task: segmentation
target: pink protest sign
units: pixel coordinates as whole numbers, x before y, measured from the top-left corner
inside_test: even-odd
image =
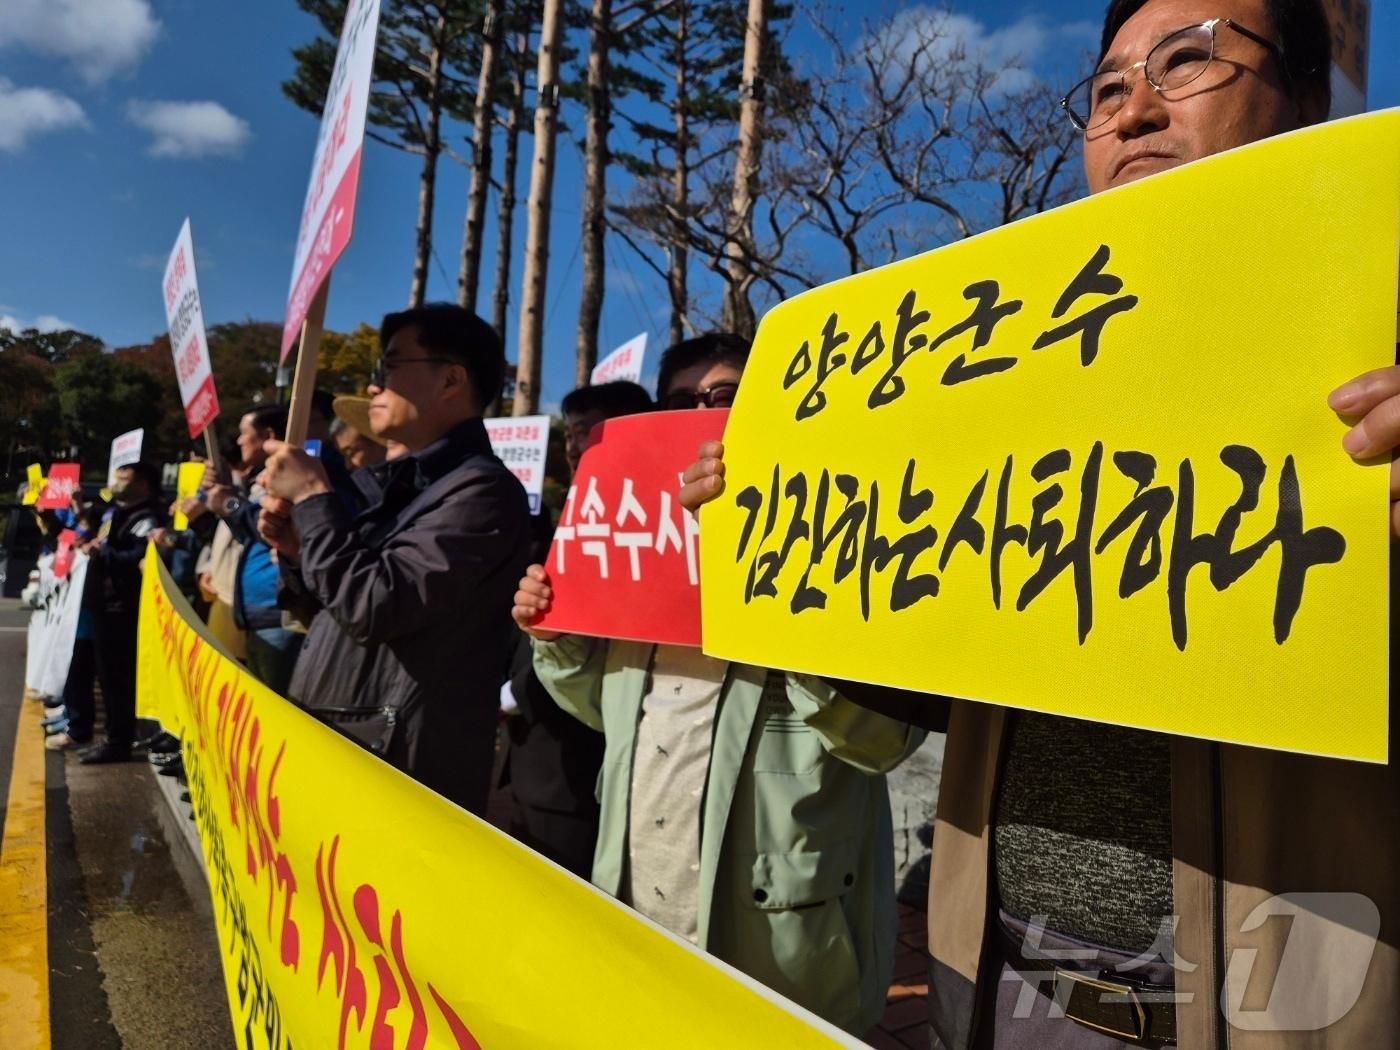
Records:
[[[351,237],[368,99],[370,93],[380,0],[353,0],[348,4],[323,115],[298,234],[281,349],[282,361],[295,343],[311,303],[330,270],[348,244]]]
[[[701,442],[721,438],[728,411],[699,409],[627,416],[606,421],[595,428],[567,498],[546,565],[555,594],[552,607],[538,625],[550,630],[650,642],[696,646],[701,645],[697,522],[678,502],[682,471],[694,460]]]
[[[60,463],[51,466],[45,485],[38,498],[37,508],[58,510],[67,508],[80,485],[80,463]]]
[[[55,577],[59,579],[66,579],[71,570],[75,543],[77,538],[76,531],[69,529],[64,529],[58,536],[56,553],[52,567]]]
[[[183,224],[167,263],[162,286],[172,351],[176,367],[177,379],[191,438],[197,438],[220,412],[214,382],[195,270],[190,222],[188,217]]]

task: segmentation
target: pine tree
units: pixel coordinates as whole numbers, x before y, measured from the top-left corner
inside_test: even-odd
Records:
[[[449,112],[471,112],[474,86],[465,70],[475,70],[479,62],[485,0],[385,0],[381,12],[374,67],[374,80],[367,109],[367,137],[422,158],[409,305],[421,305],[426,295],[438,164],[444,149],[442,121]],[[293,77],[282,84],[284,94],[299,107],[319,116],[325,103],[347,0],[297,0],[298,6],[316,19],[324,33],[292,51],[296,64]]]

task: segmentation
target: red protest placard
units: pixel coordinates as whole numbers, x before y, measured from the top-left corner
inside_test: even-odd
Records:
[[[44,510],[60,510],[68,507],[74,494],[78,491],[80,482],[80,464],[73,463],[52,464],[45,486],[37,499],[37,508]]]
[[[74,547],[77,538],[76,531],[69,529],[64,529],[58,536],[56,552],[52,568],[55,576],[59,579],[66,579],[72,566]]]
[[[694,461],[700,443],[722,437],[728,410],[697,409],[643,414],[607,420],[594,430],[575,477],[546,564],[554,594],[551,608],[537,625],[550,630],[657,643],[697,646],[701,644],[697,523],[677,502],[683,469]]]

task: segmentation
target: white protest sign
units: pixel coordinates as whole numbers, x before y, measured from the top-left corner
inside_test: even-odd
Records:
[[[493,451],[521,482],[527,493],[531,514],[537,514],[541,506],[547,447],[550,428],[550,416],[504,417],[484,420]]]
[[[219,413],[219,407],[214,382],[195,270],[190,223],[188,217],[182,226],[166,266],[163,281],[163,293],[167,322],[180,392],[191,438],[197,438]]]
[[[642,366],[647,340],[647,333],[643,332],[629,340],[614,350],[598,363],[592,371],[590,381],[593,385],[619,380],[626,380],[639,383],[642,376]]]
[[[371,85],[380,0],[351,0],[348,6],[322,118],[308,189],[301,216],[281,349],[283,361],[297,338],[310,304],[330,270],[350,240],[365,127],[366,108]]]
[[[62,696],[70,666],[85,584],[89,556],[75,550],[67,576],[60,578],[54,574],[54,555],[43,555],[38,561],[40,580],[37,590],[29,599],[34,610],[29,621],[25,677],[26,687],[41,695],[56,697]]]
[[[144,436],[144,428],[139,428],[120,435],[112,440],[107,483],[109,487],[114,483],[116,471],[121,467],[137,462],[141,459]]]

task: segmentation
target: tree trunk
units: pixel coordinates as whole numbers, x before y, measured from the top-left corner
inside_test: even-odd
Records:
[[[513,410],[515,416],[532,415],[538,411],[542,365],[543,329],[547,280],[550,216],[554,171],[559,92],[558,85],[559,50],[562,31],[562,0],[544,0],[537,73],[537,100],[534,121],[534,155],[527,211],[527,233],[518,344],[517,384]]]
[[[441,152],[440,128],[442,105],[442,79],[443,39],[446,29],[446,14],[440,14],[435,24],[429,61],[429,76],[423,163],[421,170],[414,261],[409,303],[410,308],[421,306],[425,299],[429,259],[432,247],[432,233],[437,163]]]
[[[727,280],[724,308],[724,322],[727,329],[751,339],[757,326],[749,294],[754,280],[748,257],[753,241],[754,184],[759,166],[762,142],[760,123],[762,88],[759,71],[766,38],[767,8],[766,0],[748,0],[747,20],[741,89],[739,136],[730,213],[729,234],[725,245]]]
[[[485,18],[481,64],[473,118],[473,164],[464,227],[458,286],[458,303],[467,309],[475,311],[478,293],[482,248],[482,237],[492,163],[492,139],[494,127],[494,95],[502,29],[502,0],[488,0]]]
[[[493,325],[504,342],[507,320],[513,250],[513,222],[517,200],[516,190],[519,142],[523,120],[527,53],[529,44],[529,31],[525,30],[516,33],[513,63],[511,107],[507,117],[503,166],[497,225],[498,232],[493,304]]]
[[[689,87],[688,66],[689,2],[683,0],[678,5],[674,37],[675,93],[673,116],[675,135],[675,156],[672,183],[672,199],[673,215],[688,216],[688,191],[690,136],[687,103]],[[675,345],[685,339],[685,317],[688,310],[688,249],[684,243],[684,231],[678,231],[670,248],[667,280],[670,299],[670,345]]]
[[[589,384],[598,353],[598,334],[605,287],[605,214],[609,127],[610,123],[609,56],[611,29],[611,0],[592,0],[590,42],[587,69],[588,96],[584,166],[584,197],[582,215],[582,283],[576,343],[576,387]]]

